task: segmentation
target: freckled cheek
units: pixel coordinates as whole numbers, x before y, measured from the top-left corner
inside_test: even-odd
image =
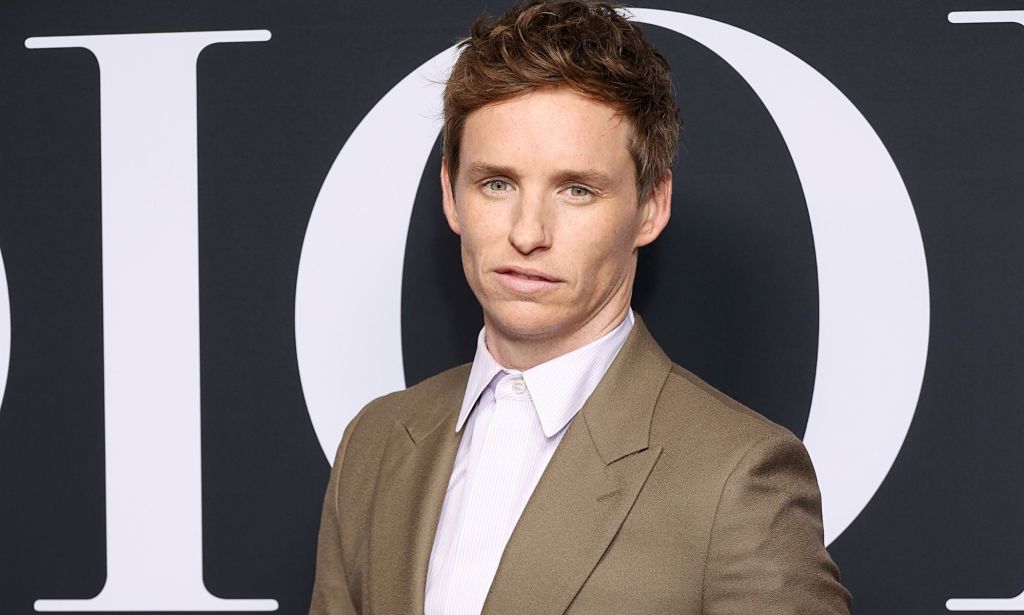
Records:
[[[492,244],[474,232],[464,233],[461,237],[461,254],[464,272],[471,287],[477,288],[486,282],[486,272],[493,263],[494,259]]]
[[[586,253],[588,257],[584,268],[588,273],[588,285],[602,287],[616,284],[618,279],[624,276],[630,262],[630,256],[632,252],[632,245],[626,233],[618,233],[610,236],[605,240],[591,245]]]
[[[474,279],[480,277],[480,270],[479,255],[475,248],[470,244],[464,238],[462,242],[461,253],[464,271],[468,280],[473,283]]]

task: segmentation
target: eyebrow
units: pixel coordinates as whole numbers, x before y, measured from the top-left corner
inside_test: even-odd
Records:
[[[474,162],[467,167],[467,174],[474,177],[495,175],[510,176],[516,175],[514,168],[480,162]]]
[[[601,186],[609,186],[612,182],[611,176],[603,172],[595,169],[561,169],[551,172],[557,183],[569,181],[574,181]],[[480,162],[473,162],[467,168],[467,174],[471,177],[481,177],[495,175],[514,177],[518,175],[515,169],[511,167]]]
[[[555,171],[554,175],[559,183],[567,181],[577,181],[590,185],[606,187],[610,186],[612,182],[612,178],[605,173],[594,169],[587,169],[577,170],[568,169]]]

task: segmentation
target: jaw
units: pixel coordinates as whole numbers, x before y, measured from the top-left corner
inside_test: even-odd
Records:
[[[532,300],[511,298],[494,301],[484,308],[484,321],[489,330],[493,329],[500,335],[512,341],[535,343],[546,339],[563,335],[568,326],[566,310],[558,305],[547,304]]]
[[[620,323],[629,309],[632,292],[632,273],[628,272],[619,284],[588,308],[582,309],[576,305],[580,299],[574,296],[553,298],[546,297],[542,300],[530,300],[514,297],[489,297],[480,302],[484,309],[484,320],[489,349],[499,363],[508,367],[526,369],[581,347],[603,336]]]

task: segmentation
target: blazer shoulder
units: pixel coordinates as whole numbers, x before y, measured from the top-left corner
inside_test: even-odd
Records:
[[[464,392],[471,364],[467,363],[446,370],[405,389],[392,392],[374,399],[364,406],[350,423],[351,437],[358,440],[364,439],[371,434],[384,434],[396,423],[406,423],[419,413],[430,412],[437,408],[437,401],[447,398],[458,398],[459,403]],[[378,439],[371,436],[372,441]]]
[[[839,571],[824,546],[821,498],[813,463],[803,443],[792,432],[735,400],[683,368],[673,364],[662,395],[668,402],[663,413],[665,423],[672,425],[661,433],[679,444],[668,456],[670,468],[702,485],[701,492],[716,494],[704,502],[706,553],[701,594],[705,613],[786,613],[807,612],[849,615],[851,594],[841,585]]]
[[[673,363],[658,404],[660,411],[655,416],[671,426],[702,437],[715,436],[731,440],[740,447],[744,443],[748,446],[765,439],[798,440],[792,432],[720,391],[693,373]]]
[[[405,431],[404,425],[414,424],[414,419],[428,422],[439,421],[452,405],[451,400],[457,399],[461,402],[469,365],[463,365],[445,371],[411,387],[384,395],[371,401],[363,407],[349,423],[336,453],[332,474],[339,474],[340,487],[343,491],[356,485],[356,493],[370,488],[387,450],[389,440],[397,433]]]
[[[448,369],[394,394],[403,399],[414,403],[424,400],[432,400],[442,396],[450,395],[455,391],[459,392],[460,401],[466,385],[472,363],[465,363]]]

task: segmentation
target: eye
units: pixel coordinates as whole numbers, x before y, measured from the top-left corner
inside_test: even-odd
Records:
[[[510,183],[504,180],[498,179],[494,179],[486,182],[486,186],[488,190],[492,191],[497,192],[507,191],[511,189]]]
[[[572,185],[567,188],[569,196],[575,199],[585,199],[591,197],[593,194],[591,190],[583,186],[579,185]]]

